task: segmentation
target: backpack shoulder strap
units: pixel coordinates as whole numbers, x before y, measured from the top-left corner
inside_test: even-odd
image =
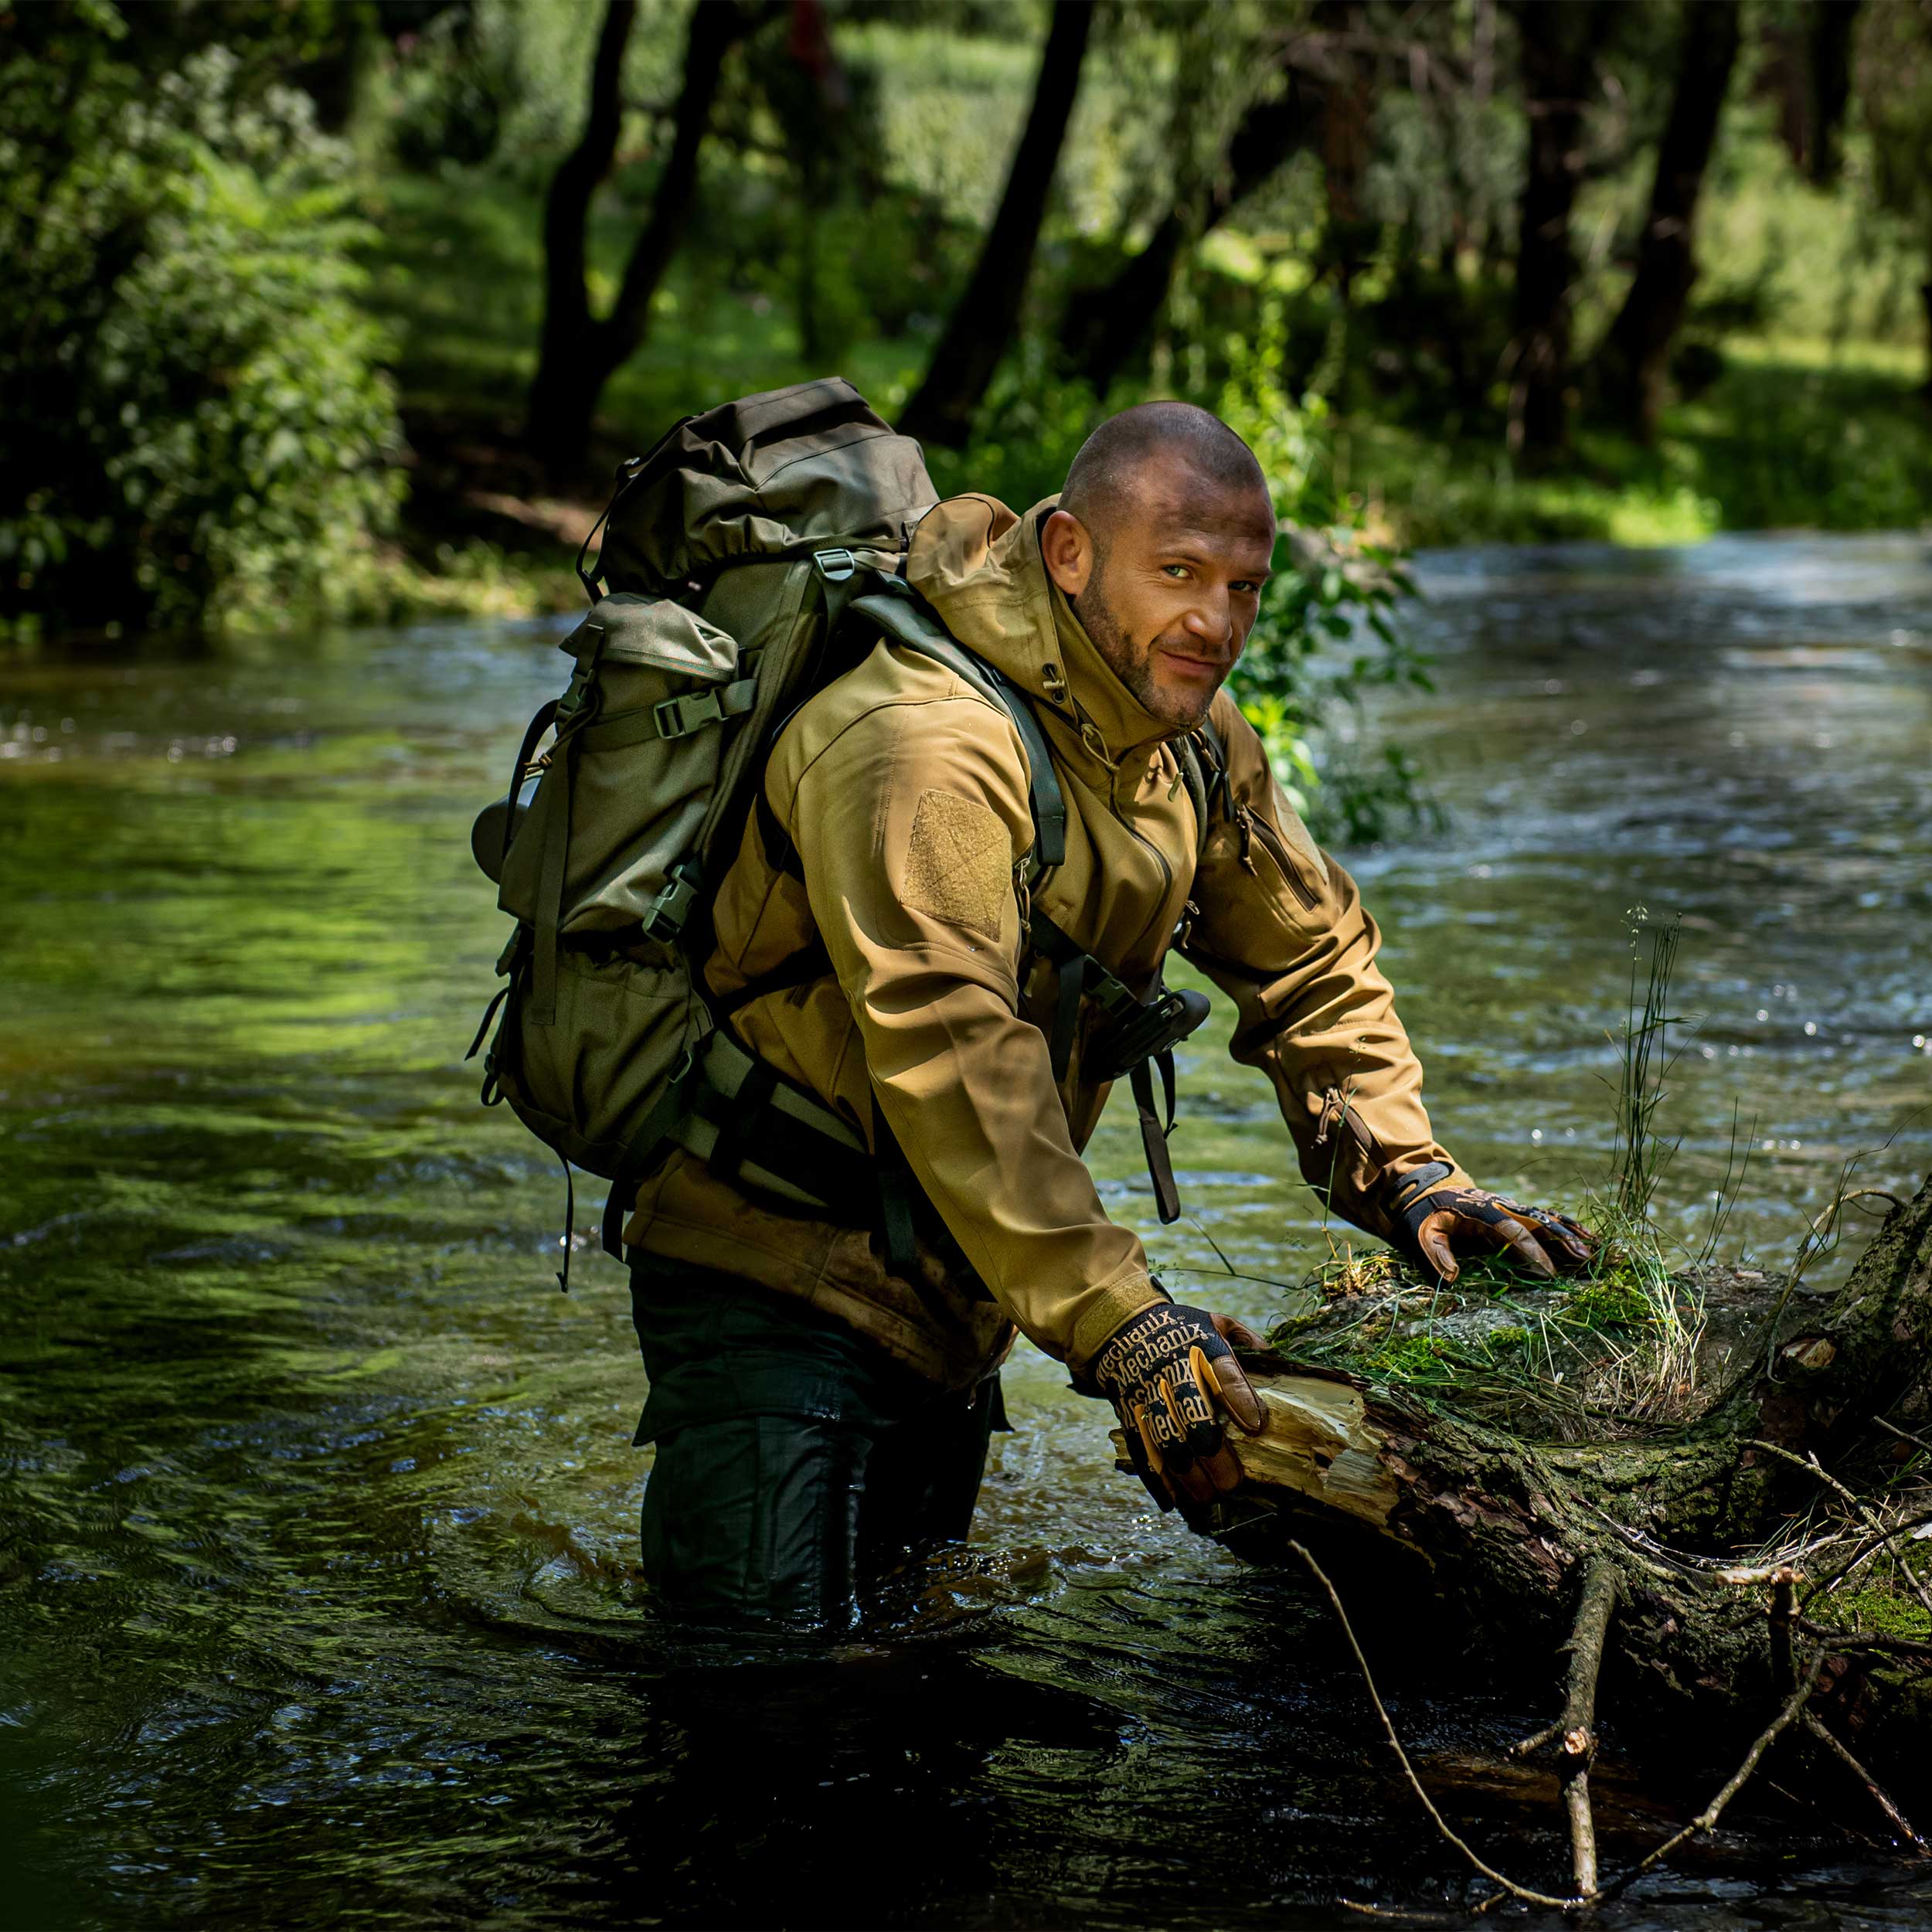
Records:
[[[1041,725],[1025,694],[1011,680],[953,638],[940,621],[907,590],[896,594],[873,593],[856,599],[851,609],[895,642],[940,662],[999,706],[1011,719],[1021,739],[1029,765],[1029,804],[1036,835],[1029,868],[1035,876],[1065,862],[1066,805]]]
[[[1195,731],[1177,742],[1176,750],[1182,780],[1195,808],[1198,829],[1197,859],[1206,853],[1213,804],[1218,794],[1229,816],[1233,816],[1231,796],[1228,792],[1226,748],[1219,731],[1210,719],[1204,719]]]

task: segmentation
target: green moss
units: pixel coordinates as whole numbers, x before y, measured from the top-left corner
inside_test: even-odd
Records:
[[[1922,1606],[1911,1595],[1869,1583],[1856,1589],[1832,1593],[1822,1606],[1835,1628],[1862,1630],[1891,1636],[1923,1638],[1932,1628]]]
[[[1594,1328],[1619,1325],[1648,1325],[1655,1320],[1656,1308],[1640,1282],[1632,1276],[1613,1274],[1585,1282],[1570,1294],[1567,1310],[1573,1318]]]

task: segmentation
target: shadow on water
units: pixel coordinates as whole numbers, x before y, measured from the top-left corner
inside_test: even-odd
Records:
[[[1335,1630],[1295,1575],[1248,1568],[1159,1516],[1109,1465],[1101,1412],[1022,1349],[971,1545],[913,1578],[849,1645],[821,1655],[660,1629],[633,1570],[643,1455],[628,1446],[642,1390],[620,1274],[580,1234],[572,1296],[548,1292],[561,1198],[553,1166],[511,1121],[477,1110],[467,1046],[501,936],[468,856],[468,821],[558,665],[545,627],[444,625],[216,651],[0,666],[0,1783],[11,1855],[0,1924],[1333,1927],[1351,1898],[1423,1923],[1477,1891],[1398,1782]],[[1426,559],[1439,694],[1389,702],[1376,723],[1423,753],[1453,815],[1441,838],[1355,854],[1448,1144],[1494,1185],[1570,1195],[1601,1176],[1609,1144],[1602,1080],[1625,992],[1624,907],[1685,913],[1687,999],[1702,1022],[1677,1076],[1671,1211],[1695,1240],[1739,1104],[1758,1148],[1730,1237],[1774,1260],[1861,1148],[1870,1185],[1903,1187],[1932,1165],[1932,563],[1910,540],[1764,539],[1655,558],[1585,549]],[[1202,1229],[1158,1227],[1130,1124],[1109,1119],[1093,1151],[1104,1196],[1192,1294],[1259,1321],[1328,1241],[1264,1092],[1212,1049],[1189,1056],[1179,1164]],[[1766,1785],[1731,1813],[1719,1838],[1601,1917],[1613,1930],[1932,1924],[1932,1892]],[[1393,1603],[1376,1658],[1398,1725],[1458,1828],[1509,1869],[1551,1883],[1563,1862],[1549,1776],[1502,1754],[1542,1719],[1554,1656],[1508,1689],[1443,1675],[1425,1607]],[[1701,1804],[1728,1767],[1685,1760],[1638,1779],[1612,1740],[1599,1777],[1607,1862],[1638,1852]]]

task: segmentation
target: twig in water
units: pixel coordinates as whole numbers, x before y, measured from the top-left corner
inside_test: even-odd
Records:
[[[1800,1674],[1798,1683],[1788,1700],[1752,1745],[1742,1764],[1704,1810],[1689,1824],[1655,1849],[1608,1886],[1599,1896],[1606,1900],[1619,1895],[1641,1874],[1669,1855],[1680,1845],[1699,1832],[1712,1830],[1729,1804],[1750,1778],[1771,1743],[1798,1716],[1813,1692],[1816,1675],[1825,1653],[1821,1646],[1815,1651]]]
[[[1821,1744],[1857,1777],[1894,1828],[1913,1848],[1916,1854],[1922,1858],[1930,1855],[1925,1843],[1899,1809],[1859,1762],[1815,1713],[1807,1711],[1803,1719],[1808,1733]]]
[[[1307,1548],[1292,1539],[1287,1546],[1302,1561],[1328,1596],[1353,1654],[1385,1735],[1400,1764],[1406,1781],[1443,1836],[1481,1874],[1510,1895],[1524,1901],[1567,1911],[1589,1903],[1583,1898],[1556,1896],[1521,1886],[1490,1866],[1447,1824],[1416,1774],[1384,1706],[1368,1664],[1335,1587]]]
[[[1560,1719],[1537,1732],[1519,1741],[1510,1747],[1512,1755],[1519,1757],[1527,1757],[1557,1739],[1563,1733],[1563,1722]]]
[[[1849,1505],[1873,1536],[1889,1548],[1900,1531],[1885,1526],[1863,1502],[1835,1477],[1824,1470],[1813,1452],[1803,1458],[1777,1445],[1754,1439],[1748,1439],[1747,1446],[1764,1450],[1807,1471],[1827,1485]],[[1901,1573],[1929,1617],[1932,1619],[1932,1594],[1911,1567],[1903,1549],[1892,1550]]]
[[[1561,1731],[1565,1763],[1560,1776],[1572,1842],[1573,1879],[1577,1893],[1586,1900],[1597,1890],[1597,1861],[1594,1820],[1587,1778],[1597,1743],[1594,1726],[1597,1685],[1610,1621],[1618,1594],[1617,1573],[1610,1559],[1600,1556],[1592,1562],[1586,1577],[1570,1644],[1572,1654]]]
[[[1932,1453],[1932,1443],[1928,1443],[1922,1437],[1902,1429],[1879,1417],[1875,1416],[1870,1419],[1880,1428],[1928,1453]]]

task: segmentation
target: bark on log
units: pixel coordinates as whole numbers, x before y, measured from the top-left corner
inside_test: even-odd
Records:
[[[1875,1542],[1858,1513],[1898,1467],[1901,1430],[1924,1437],[1932,1405],[1932,1178],[1910,1202],[1896,1204],[1841,1291],[1821,1301],[1772,1281],[1720,1308],[1699,1355],[1702,1396],[1687,1420],[1625,1440],[1535,1441],[1399,1386],[1376,1383],[1277,1355],[1248,1359],[1267,1420],[1261,1434],[1236,1440],[1248,1484],[1240,1495],[1192,1519],[1245,1554],[1268,1557],[1327,1532],[1324,1559],[1343,1590],[1386,1595],[1389,1559],[1411,1570],[1403,1621],[1413,1630],[1413,1588],[1432,1588],[1475,1642],[1550,1659],[1550,1701],[1556,1702],[1557,1650],[1578,1623],[1586,1582],[1615,1594],[1603,1646],[1604,1691],[1620,1723],[1696,1723],[1707,1741],[1749,1740],[1789,1694],[1793,1621],[1826,1652],[1809,1709],[1909,1810],[1926,1799],[1927,1772],[1910,1733],[1924,1722],[1932,1645],[1906,1636],[1834,1642],[1829,1574]],[[1839,1511],[1843,1533],[1827,1551],[1816,1552],[1819,1505]],[[1845,1512],[1827,1489],[1833,1478],[1861,1500]]]

